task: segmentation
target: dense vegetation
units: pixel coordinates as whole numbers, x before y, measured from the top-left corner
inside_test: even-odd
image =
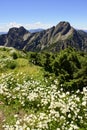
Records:
[[[27,53],[26,52],[18,51],[12,48],[8,48],[2,47],[0,49],[0,130],[87,130],[87,74],[87,55],[81,52],[77,52],[73,49],[69,48],[59,53],[54,53],[56,54],[46,52],[40,53],[31,52]]]
[[[55,54],[47,52],[39,53],[31,53],[30,55],[30,59],[29,57],[30,62],[31,62],[36,65],[42,66],[43,67],[45,71],[45,75],[43,75],[49,77],[51,75],[56,75],[54,76],[58,79],[59,85],[62,85],[63,89],[69,91],[74,91],[78,89],[82,90],[85,85],[86,87],[87,83],[87,55],[82,52],[78,52],[74,49],[70,48],[64,50],[59,53],[55,53]]]

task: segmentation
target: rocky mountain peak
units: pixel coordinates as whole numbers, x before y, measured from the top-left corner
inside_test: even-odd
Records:
[[[30,33],[22,26],[18,28],[16,27],[14,27],[10,29],[9,28],[8,35],[19,35],[20,36],[21,35],[22,36],[27,33]]]
[[[60,26],[64,27],[67,26],[71,26],[69,22],[63,21],[59,22],[56,26]]]
[[[55,26],[54,34],[52,35],[55,35],[59,33],[61,33],[61,35],[65,35],[68,31],[69,33],[69,31],[71,28],[70,24],[68,22],[62,21],[64,22],[61,22]]]
[[[19,33],[24,35],[25,33],[29,33],[28,29],[27,31],[22,25],[19,29]]]
[[[67,46],[71,46],[77,49],[78,50],[82,50],[86,52],[87,52],[87,34],[86,32],[82,33],[82,32],[75,29],[71,26],[69,22],[61,21],[63,22],[61,22],[55,26],[52,27],[46,30],[40,31],[42,32],[31,33],[28,31],[23,27],[16,28],[16,27],[9,29],[9,32],[6,34],[0,36],[0,45],[8,46],[11,47],[15,47],[13,48],[29,51],[41,51],[45,50],[50,51],[61,51],[59,50],[69,47]]]

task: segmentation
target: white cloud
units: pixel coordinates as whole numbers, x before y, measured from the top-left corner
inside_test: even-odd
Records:
[[[0,23],[0,32],[7,32],[10,28],[15,27],[19,27],[23,25],[19,24],[15,23],[17,22],[12,22],[10,23]]]
[[[9,26],[12,27],[18,27],[22,26],[22,24],[18,24],[15,22],[11,22],[10,24],[9,22],[8,28]]]
[[[46,29],[52,27],[52,25],[50,24],[44,24],[40,22],[32,23],[26,24],[22,24],[14,22],[9,22],[11,23],[0,23],[0,32],[7,32],[10,28],[14,27],[18,27],[23,26],[27,29],[29,30],[30,29],[34,29],[41,28]]]
[[[75,29],[82,30],[87,30],[87,26],[83,24],[82,26],[81,24],[75,25],[74,24],[72,25]]]
[[[36,29],[40,28],[45,29],[49,28],[53,26],[52,24],[45,24],[40,22],[32,23],[28,23],[24,24],[13,22],[9,22],[11,23],[0,23],[0,32],[7,32],[10,28],[15,27],[17,27],[24,26],[27,30],[32,29]],[[79,26],[72,25],[74,28],[83,30],[87,30],[87,28],[83,25],[84,26],[78,25]]]
[[[27,24],[26,23],[25,28],[30,29],[34,29],[41,28],[46,29],[51,27],[53,25],[49,24],[44,24],[40,22],[35,22],[37,23]]]

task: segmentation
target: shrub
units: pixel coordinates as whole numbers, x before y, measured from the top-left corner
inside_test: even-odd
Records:
[[[53,53],[55,54],[46,52],[38,53],[32,53],[30,56],[30,61],[36,65],[42,66],[46,72],[53,73],[54,73],[57,78],[58,78],[60,86],[62,83],[64,88],[65,86],[69,89],[63,88],[66,90],[70,89],[70,91],[77,90],[79,88],[81,91],[83,87],[87,85],[87,81],[86,83],[87,77],[86,79],[87,75],[87,56],[84,54],[83,56],[82,53],[78,52],[74,49],[70,48],[68,48],[62,51],[59,52],[61,53]],[[75,85],[75,89],[74,87]]]
[[[11,69],[15,69],[17,65],[18,64],[14,61],[9,61],[6,66],[7,68]]]
[[[17,53],[15,52],[14,52],[10,55],[14,58],[12,59],[17,59],[18,57]]]

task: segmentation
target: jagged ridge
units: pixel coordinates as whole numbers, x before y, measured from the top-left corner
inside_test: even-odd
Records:
[[[7,34],[0,35],[0,45],[11,47],[13,47],[17,49],[29,51],[41,51],[45,50],[50,51],[61,51],[59,50],[69,47],[67,46],[71,46],[77,49],[78,50],[82,50],[86,52],[87,52],[87,33],[85,32],[75,30],[68,22],[62,21],[64,22],[61,22],[55,26],[46,30],[40,31],[42,32],[31,33],[24,28],[25,27],[15,28],[11,28]]]

